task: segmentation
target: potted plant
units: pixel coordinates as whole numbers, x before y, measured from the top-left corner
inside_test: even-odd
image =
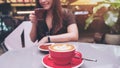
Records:
[[[106,25],[109,26],[110,30],[108,34],[107,32],[105,35],[105,39],[104,37],[106,43],[111,44],[116,44],[120,45],[120,0],[104,0],[106,1],[99,2],[98,5],[93,8],[93,14],[92,14],[86,19],[86,23],[85,28],[86,30],[92,22],[96,19],[98,19],[98,17],[95,17],[95,13],[96,15],[97,11],[101,11],[98,9],[105,8],[104,11],[105,9],[105,12],[103,16],[103,18],[105,22]],[[111,40],[110,38],[111,36]]]

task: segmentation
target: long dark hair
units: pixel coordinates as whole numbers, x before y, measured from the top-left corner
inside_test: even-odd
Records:
[[[62,17],[63,19],[62,12],[62,8],[60,0],[53,0],[53,3],[51,8],[52,10],[53,18],[52,27],[54,28],[52,28],[54,32],[52,33],[54,34],[58,32],[62,27],[62,19],[63,21]],[[41,8],[43,7],[39,4],[39,0],[36,0],[36,8]]]

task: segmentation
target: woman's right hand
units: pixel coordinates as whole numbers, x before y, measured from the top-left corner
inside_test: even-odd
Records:
[[[35,15],[35,14],[34,10],[31,14],[30,12],[29,18],[32,23],[37,24],[37,19]]]

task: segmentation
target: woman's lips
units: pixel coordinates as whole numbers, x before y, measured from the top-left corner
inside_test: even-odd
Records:
[[[40,4],[44,7],[50,6],[49,5],[49,3],[47,2],[43,3]]]

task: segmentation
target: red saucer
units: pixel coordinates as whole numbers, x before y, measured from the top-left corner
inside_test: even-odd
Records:
[[[50,68],[76,68],[80,67],[83,63],[83,60],[80,58],[73,58],[71,63],[67,65],[61,66],[63,65],[59,66],[61,65],[55,65],[57,64],[53,63],[52,59],[48,58],[49,57],[49,53],[48,55],[44,56],[42,60],[42,63],[45,67]],[[82,55],[81,54],[81,56],[82,56]]]

